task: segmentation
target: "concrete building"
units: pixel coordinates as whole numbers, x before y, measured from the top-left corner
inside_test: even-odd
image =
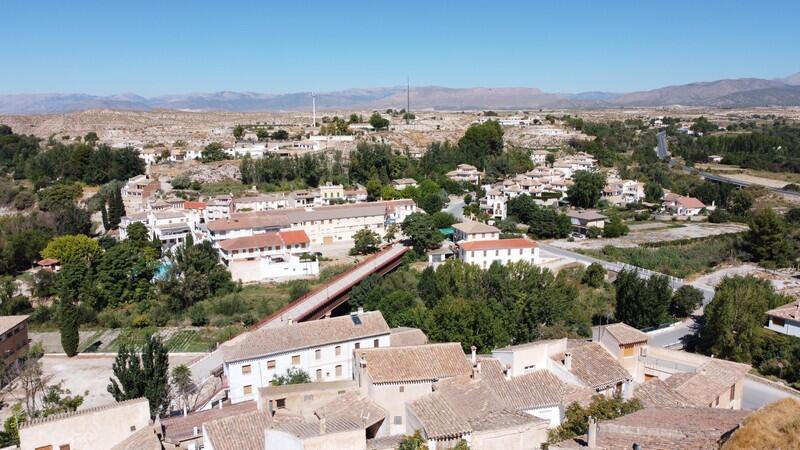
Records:
[[[454,242],[489,240],[499,240],[500,236],[500,230],[496,227],[479,222],[471,221],[465,221],[465,222],[454,224],[452,227],[454,231],[453,236]]]
[[[218,220],[230,217],[234,210],[232,197],[227,195],[221,195],[219,196],[215,196],[208,200],[206,208],[206,219],[209,221]]]
[[[597,326],[592,328],[592,341],[600,344],[614,357],[618,360],[623,367],[631,374],[635,382],[640,383],[645,381],[644,365],[640,363],[639,357],[647,354],[648,340],[648,335],[638,330],[623,323],[610,324],[612,325]]]
[[[706,206],[698,199],[691,197],[676,195],[678,194],[669,193],[664,196],[663,203],[663,208],[669,213],[675,216],[685,216],[690,217],[699,215]]]
[[[546,164],[546,160],[547,156],[550,152],[546,150],[534,150],[531,154],[531,159],[535,165],[542,165]]]
[[[569,209],[566,213],[570,220],[573,231],[585,235],[588,233],[588,229],[594,227],[603,230],[607,217],[593,210],[579,210]]]
[[[378,437],[410,432],[413,428],[408,426],[409,416],[405,405],[433,393],[433,384],[443,379],[459,376],[469,376],[473,370],[459,343],[446,343],[415,346],[362,349],[354,352],[355,379],[363,394],[387,411],[389,420],[376,432]]]
[[[145,209],[151,196],[160,188],[160,184],[158,180],[150,177],[149,175],[143,174],[129,179],[121,189],[121,194],[126,212],[130,212],[141,211]]]
[[[343,185],[339,184],[333,184],[329,182],[327,184],[321,185],[317,188],[319,192],[319,196],[323,203],[324,204],[329,204],[333,202],[345,200],[344,190]]]
[[[392,180],[392,185],[395,189],[400,190],[410,187],[417,187],[417,180],[410,178],[402,178],[398,179]]]
[[[457,254],[458,258],[466,263],[473,264],[485,269],[495,262],[505,265],[519,261],[524,261],[534,264],[540,264],[541,260],[538,246],[536,242],[525,238],[516,238],[514,239],[482,240],[464,241],[458,243]]]
[[[28,337],[27,321],[29,317],[28,315],[13,315],[11,316],[0,316],[0,354],[2,354],[3,367],[8,368],[16,367],[20,357],[24,355],[28,351],[30,339]]]
[[[767,328],[776,332],[787,335],[796,337],[800,337],[800,300],[798,300],[768,311],[767,314],[769,319]]]
[[[151,428],[149,402],[144,397],[92,408],[35,419],[24,424],[19,428],[20,450],[76,450],[87,449],[108,450],[114,448],[138,431]]]
[[[352,379],[353,350],[376,347],[388,347],[390,343],[390,330],[379,311],[366,313],[360,312],[344,316],[261,329],[253,331],[242,341],[224,348],[224,373],[228,380],[229,396],[234,403],[252,399],[257,389],[268,385],[274,376],[284,375],[290,368],[305,370],[315,381],[334,381]]]
[[[459,164],[456,169],[447,173],[446,176],[454,181],[461,182],[465,182],[475,184],[479,184],[481,179],[484,175],[484,173],[478,170],[475,166],[468,164]]]
[[[219,249],[221,260],[231,273],[232,278],[245,283],[271,281],[310,276],[319,274],[319,263],[315,256],[309,254],[310,250],[310,240],[302,229],[292,231],[268,232],[249,236],[217,241],[216,245]]]

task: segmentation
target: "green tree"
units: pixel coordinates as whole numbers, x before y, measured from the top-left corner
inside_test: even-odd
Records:
[[[572,206],[584,208],[592,208],[596,207],[601,197],[605,182],[605,178],[603,174],[599,172],[577,171],[573,176],[574,184],[568,188],[568,200]]]
[[[431,215],[440,211],[441,211],[444,206],[444,202],[441,197],[438,193],[432,193],[424,195],[419,202],[419,206],[426,212]]]
[[[135,243],[139,246],[142,246],[149,242],[149,232],[147,228],[143,223],[139,222],[133,222],[126,228],[127,239]]]
[[[149,299],[152,291],[151,281],[153,278],[158,261],[158,253],[149,247],[143,248],[131,241],[126,240],[112,247],[104,253],[94,269],[97,297],[96,310],[102,310],[108,305],[115,305],[125,303],[137,303]]]
[[[380,249],[381,239],[379,235],[373,231],[367,228],[363,228],[354,234],[354,245],[350,251],[350,255],[363,255],[375,253]]]
[[[202,150],[201,155],[202,160],[205,162],[219,161],[227,159],[227,155],[224,150],[222,145],[217,142],[213,142],[209,144]]]
[[[635,328],[644,328],[658,325],[663,322],[669,317],[668,311],[672,294],[667,277],[655,275],[646,280],[642,279],[636,271],[622,270],[618,275],[614,283],[616,290],[616,319]]]
[[[367,192],[368,196],[368,200],[374,201],[380,198],[382,187],[382,185],[380,181],[376,179],[372,179],[367,182],[366,187]]]
[[[85,264],[90,265],[102,256],[102,249],[96,240],[92,239],[85,235],[79,234],[77,235],[70,235],[58,236],[51,240],[41,253],[43,258],[53,258],[65,263],[69,261],[79,261]]]
[[[273,386],[311,383],[311,379],[308,373],[302,369],[298,368],[289,368],[284,375],[280,375],[274,374],[270,384]]]
[[[168,296],[172,310],[182,310],[200,301],[215,295],[231,292],[236,287],[231,279],[230,272],[220,263],[218,253],[208,240],[195,245],[189,237],[182,247],[174,252],[173,264],[168,269],[166,278],[158,284],[162,293]]]
[[[568,406],[565,412],[565,421],[558,427],[549,431],[548,436],[548,442],[552,444],[573,438],[580,435],[587,434],[588,430],[588,418],[592,417],[597,420],[609,420],[635,412],[644,407],[638,399],[623,400],[620,396],[608,397],[597,395],[592,398],[590,405],[583,407],[576,402]]]
[[[111,229],[116,228],[120,222],[122,217],[126,215],[124,204],[120,190],[115,190],[111,192],[107,201],[107,218],[108,224]]]
[[[243,138],[245,131],[243,126],[241,125],[236,125],[233,131],[233,135],[236,140],[240,140]]]
[[[422,436],[419,430],[416,430],[413,435],[407,436],[400,441],[398,445],[397,450],[428,450],[427,442]]]
[[[74,204],[77,199],[82,195],[82,188],[76,184],[57,184],[38,191],[39,203],[39,208],[44,211],[56,210],[64,207],[69,204]]]
[[[432,214],[432,218],[438,228],[448,228],[459,221],[451,214],[447,212],[443,211],[439,211]]]
[[[498,122],[492,120],[479,124],[473,124],[469,126],[464,135],[458,142],[458,148],[466,157],[468,163],[475,164],[482,170],[486,167],[486,162],[488,157],[500,155],[503,151],[504,145],[503,137],[504,133],[502,127]]]
[[[170,392],[168,354],[167,350],[158,336],[152,335],[148,339],[142,350],[141,357],[132,348],[122,345],[112,366],[114,378],[110,378],[110,383],[107,388],[117,402],[142,397],[149,399],[151,419],[165,413],[169,405],[169,396]]]
[[[755,211],[751,216],[749,222],[749,230],[746,236],[746,248],[753,255],[754,259],[764,265],[774,267],[786,267],[792,264],[794,255],[794,247],[793,242],[789,237],[789,230],[785,220],[770,208],[762,208]]]
[[[728,210],[733,214],[741,217],[745,216],[753,205],[753,196],[748,190],[739,189],[730,194],[728,201],[729,205]]]
[[[87,144],[92,145],[96,144],[99,139],[99,138],[96,132],[92,131],[90,132],[89,132],[85,135],[84,140]]]
[[[46,386],[45,392],[42,398],[42,409],[40,413],[43,417],[47,417],[51,415],[76,411],[83,403],[84,399],[84,395],[71,395],[71,391],[63,387],[63,381],[56,384]],[[88,395],[89,391],[85,391],[85,395]]]
[[[679,318],[687,317],[702,305],[704,297],[703,292],[696,288],[690,285],[683,285],[674,292],[670,304],[670,312],[674,317]]]
[[[717,286],[713,300],[704,309],[705,322],[700,332],[700,348],[706,353],[722,358],[749,363],[757,349],[756,332],[765,322],[765,312],[790,301],[786,298],[776,294],[769,281],[750,275],[744,276],[727,277]]]
[[[645,194],[645,201],[652,203],[660,203],[662,199],[663,195],[663,191],[662,187],[658,182],[650,181],[645,184],[644,188]]]
[[[64,299],[62,298],[59,303],[59,327],[61,339],[61,343],[65,353],[69,357],[75,356],[78,352],[79,338],[79,314],[76,306],[71,299]]]
[[[380,113],[374,112],[369,119],[369,123],[375,130],[379,130],[387,128],[391,122],[383,117],[382,117]]]
[[[603,266],[598,263],[592,263],[586,269],[583,276],[582,281],[591,287],[596,288],[600,287],[603,285],[606,273],[606,271]]]
[[[627,234],[629,230],[627,225],[624,224],[618,216],[614,216],[603,228],[603,233],[604,237],[611,238],[623,236]]]
[[[393,223],[386,227],[386,232],[383,239],[388,243],[392,242],[397,238],[397,234],[399,229],[398,225]]]
[[[546,164],[552,168],[556,160],[556,157],[554,153],[548,153],[545,157]]]
[[[406,217],[401,226],[403,232],[411,241],[414,248],[418,253],[423,254],[428,250],[436,247],[445,238],[437,229],[432,217],[426,213],[416,212]]]

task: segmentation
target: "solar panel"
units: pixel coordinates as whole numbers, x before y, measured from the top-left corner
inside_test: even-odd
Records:
[[[357,325],[362,325],[362,322],[360,318],[357,314],[351,314],[351,318],[354,324]]]

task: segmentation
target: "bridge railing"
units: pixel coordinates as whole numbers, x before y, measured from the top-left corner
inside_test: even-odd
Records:
[[[318,286],[296,299],[291,301],[265,318],[253,325],[250,329],[253,330],[258,329],[300,304],[309,298],[318,294],[329,288],[332,285],[364,266],[379,258],[393,249],[396,245],[388,244],[378,252],[371,255],[358,263],[346,271],[335,276],[325,283]]]

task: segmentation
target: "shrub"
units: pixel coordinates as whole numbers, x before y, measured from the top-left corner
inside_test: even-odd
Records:
[[[189,308],[187,314],[189,318],[191,325],[196,326],[203,326],[208,324],[208,316],[205,308],[203,304],[198,303]]]
[[[147,327],[151,325],[150,319],[147,315],[143,314],[136,314],[131,321],[131,325],[136,328],[143,328]]]
[[[300,297],[310,291],[310,286],[308,281],[304,280],[294,280],[287,282],[289,293],[290,299],[294,300]]]

